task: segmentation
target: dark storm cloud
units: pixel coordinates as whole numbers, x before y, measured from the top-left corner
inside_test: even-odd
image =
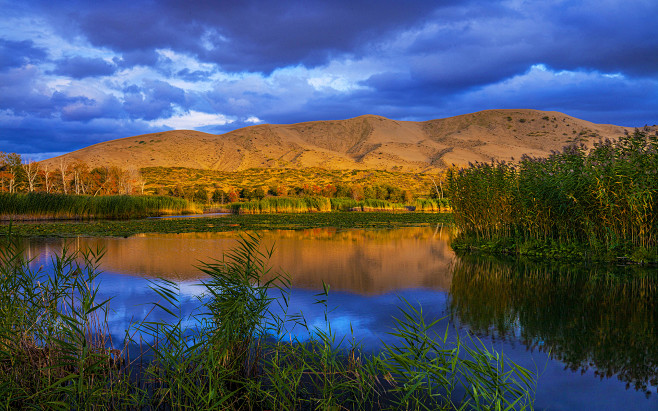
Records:
[[[55,62],[56,67],[53,71],[54,74],[71,77],[77,79],[100,76],[107,76],[112,74],[116,71],[117,67],[113,64],[99,58],[88,58],[77,56],[73,57],[67,58]]]
[[[411,28],[422,28],[428,24],[438,25],[437,31],[422,35],[401,54],[411,59],[412,69],[420,78],[451,85],[476,85],[498,80],[519,72],[539,61],[561,69],[589,68],[604,71],[616,71],[634,75],[652,75],[658,73],[658,37],[653,26],[646,18],[658,15],[658,3],[649,1],[608,3],[604,6],[586,2],[524,2],[518,9],[497,1],[437,2],[366,2],[344,1],[318,2],[268,1],[215,2],[211,1],[119,2],[109,1],[83,7],[73,6],[64,14],[59,8],[51,15],[60,27],[72,35],[82,34],[94,45],[123,53],[126,64],[155,64],[155,56],[148,51],[165,48],[194,55],[202,60],[219,64],[223,70],[270,72],[278,67],[301,64],[310,67],[326,64],[333,57],[344,55],[366,55],[379,52],[377,44]],[[437,62],[449,63],[460,71],[432,70]]]
[[[106,139],[138,134],[151,130],[148,124],[168,124],[161,119],[184,116],[191,111],[229,116],[234,123],[205,126],[207,131],[221,132],[252,124],[246,120],[253,116],[271,124],[352,117],[367,113],[408,120],[425,120],[493,108],[532,108],[562,111],[591,121],[632,125],[658,122],[658,38],[653,20],[658,14],[657,0],[620,1],[384,1],[241,1],[107,0],[102,2],[74,1],[30,1],[13,8],[7,0],[0,0],[0,6],[12,11],[6,18],[25,17],[33,26],[0,34],[0,124],[3,138],[27,153],[25,138],[33,139],[33,151],[64,151]],[[98,55],[111,56],[113,61],[98,59]],[[52,141],[40,135],[56,135]]]
[[[28,118],[3,127],[2,137],[4,141],[0,142],[2,151],[24,153],[55,152],[69,152],[92,144],[117,138],[119,136],[127,136],[161,131],[161,128],[153,128],[142,122],[128,121],[113,119],[106,119],[87,122],[63,122],[53,118]]]
[[[390,32],[395,33],[423,22],[437,5],[455,3],[451,1],[432,3],[420,1],[399,2],[390,0],[384,1],[356,2],[349,0],[321,2],[314,1],[302,2],[288,1],[249,1],[231,2],[199,1],[192,3],[187,1],[99,2],[90,7],[85,1],[84,7],[70,3],[65,13],[61,4],[50,6],[51,19],[59,28],[73,36],[82,33],[94,46],[107,47],[115,51],[130,54],[158,48],[166,48],[196,55],[201,59],[219,64],[224,70],[269,72],[281,66],[301,64],[312,66],[323,64],[334,55],[356,52],[363,46]]]
[[[52,104],[50,100],[50,96],[38,92],[39,86],[39,81],[41,74],[35,66],[25,66],[23,67],[10,69],[4,72],[0,72],[0,109],[11,110],[16,114],[27,115],[41,117],[49,117],[52,113]]]
[[[636,76],[652,76],[658,74],[658,38],[653,21],[658,14],[658,1],[649,1],[619,2],[607,2],[594,10],[587,5],[577,3],[563,7],[552,5],[545,11],[547,16],[552,16],[553,33],[561,35],[550,48],[550,42],[546,43],[545,54],[553,57],[548,63],[559,69],[587,68],[608,72],[621,72]]]
[[[0,70],[23,66],[27,64],[40,62],[46,58],[46,52],[41,48],[35,47],[33,41],[29,40],[19,41],[11,41],[0,38]]]

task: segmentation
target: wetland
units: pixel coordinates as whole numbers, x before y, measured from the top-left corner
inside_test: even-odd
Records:
[[[421,306],[427,322],[439,319],[431,328],[441,334],[447,330],[450,338],[468,331],[478,336],[484,344],[538,375],[534,406],[538,409],[653,409],[657,408],[658,348],[658,275],[655,268],[508,257],[455,253],[449,245],[454,234],[449,215],[362,213],[341,213],[333,220],[321,220],[317,215],[239,216],[231,215],[212,218],[175,219],[14,225],[12,231],[39,234],[21,240],[32,265],[52,271],[51,259],[66,246],[71,250],[103,249],[105,253],[101,261],[99,299],[110,298],[109,330],[115,340],[120,340],[128,326],[151,313],[148,303],[162,298],[150,286],[156,278],[163,278],[178,287],[182,312],[191,313],[199,306],[203,288],[199,285],[208,275],[198,268],[201,261],[213,261],[235,247],[242,228],[259,234],[263,248],[274,247],[269,263],[275,271],[288,272],[291,283],[289,310],[303,313],[307,322],[322,329],[326,315],[338,340],[356,338],[367,352],[376,352],[392,342],[393,323],[405,301]],[[326,290],[326,311],[316,300]]]

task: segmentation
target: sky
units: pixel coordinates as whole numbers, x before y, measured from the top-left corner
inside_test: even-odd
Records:
[[[306,1],[268,0],[214,1],[196,0],[62,1],[0,0],[0,151],[21,153],[24,158],[39,160],[108,140],[171,129],[193,129],[218,134],[249,125],[350,118],[369,113],[399,120],[423,121],[490,109],[523,108],[558,111],[593,122],[632,126],[658,123],[658,0],[533,1],[513,0],[358,1],[354,0]]]

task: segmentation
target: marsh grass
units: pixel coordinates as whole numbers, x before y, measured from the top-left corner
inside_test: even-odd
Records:
[[[367,211],[371,212],[382,211],[411,211],[409,207],[403,204],[395,203],[386,200],[374,199],[357,200],[343,197],[336,198],[316,197],[268,197],[261,200],[245,202],[237,202],[229,205],[231,212],[238,214],[258,214],[323,212],[338,211]],[[447,211],[447,200],[441,199],[417,199],[414,205],[418,211],[435,212]]]
[[[242,214],[259,214],[282,213],[298,213],[321,212],[327,212],[331,211],[331,204],[329,198],[321,197],[304,197],[300,198],[292,197],[270,197],[255,201],[230,204],[230,208],[233,213]]]
[[[415,211],[432,212],[447,212],[451,210],[450,205],[448,198],[419,198],[414,201]]]
[[[148,318],[128,329],[122,347],[116,350],[108,336],[107,317],[111,300],[97,302],[100,250],[71,253],[66,250],[53,261],[54,272],[51,276],[31,269],[15,239],[6,240],[0,251],[0,325],[0,400],[4,408],[111,409],[531,409],[535,382],[531,374],[478,342],[468,344],[460,338],[449,341],[447,335],[433,332],[435,322],[427,322],[421,309],[406,302],[391,332],[398,342],[386,346],[382,353],[365,355],[354,333],[346,342],[332,331],[327,300],[329,286],[316,295],[316,303],[324,308],[324,324],[311,327],[302,314],[289,314],[290,284],[287,275],[271,273],[267,262],[273,250],[260,250],[258,237],[245,235],[236,248],[219,260],[202,263],[199,268],[208,275],[198,310],[188,317],[183,315],[179,285],[162,279],[151,284],[160,299],[151,308],[166,313],[168,320],[152,321]]]
[[[343,228],[389,228],[434,226],[438,223],[452,225],[452,215],[447,213],[436,214],[422,213],[401,213],[379,212],[363,213],[338,212],[334,213],[324,213],[268,214],[232,214],[216,217],[192,218],[175,218],[128,220],[96,220],[80,222],[54,222],[35,224],[27,222],[13,224],[13,232],[22,236],[54,236],[71,237],[83,235],[88,236],[126,236],[142,233],[172,233],[250,231],[279,229],[286,230],[324,227]],[[8,236],[8,225],[0,223],[0,236]]]
[[[455,243],[456,247],[486,246],[505,252],[545,255],[578,254],[575,248],[583,251],[581,257],[594,255],[606,258],[627,257],[640,262],[658,260],[658,205],[658,137],[636,129],[634,134],[621,137],[617,140],[600,141],[590,151],[581,145],[572,145],[545,158],[523,157],[518,165],[500,162],[474,164],[467,168],[451,170],[448,175],[448,186],[455,222],[461,231],[461,240]]]
[[[106,219],[119,219],[136,218],[169,214],[179,214],[199,212],[203,211],[194,204],[182,199],[164,196],[130,196],[126,195],[106,196],[93,196],[39,193],[18,194],[0,193],[0,220],[77,219],[101,218]]]
[[[337,211],[407,211],[404,205],[390,202],[386,200],[374,199],[356,200],[348,198],[331,198],[331,209]]]

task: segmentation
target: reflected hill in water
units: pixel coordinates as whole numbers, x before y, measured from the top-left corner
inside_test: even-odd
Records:
[[[372,230],[321,228],[305,230],[273,230],[260,232],[262,247],[274,247],[274,253],[270,261],[273,271],[286,271],[291,277],[293,286],[312,289],[321,289],[323,281],[331,286],[332,290],[355,292],[361,294],[379,294],[406,288],[428,288],[446,290],[450,287],[451,269],[455,255],[448,245],[449,230],[440,226],[407,228],[388,230]],[[102,271],[154,278],[160,277],[180,281],[203,278],[203,274],[195,267],[202,261],[221,259],[224,252],[236,246],[237,232],[219,233],[142,234],[127,238],[88,238],[80,237],[73,240],[52,239],[38,243],[33,241],[26,245],[31,255],[54,253],[60,253],[64,242],[77,249],[104,247],[106,252],[101,265]]]
[[[658,270],[638,267],[602,266],[575,266],[555,262],[540,264],[524,260],[504,261],[482,256],[465,256],[456,262],[451,285],[450,313],[474,331],[512,341],[520,340],[531,350],[538,349],[550,353],[573,371],[593,369],[600,378],[615,377],[638,390],[655,391],[658,386]]]

